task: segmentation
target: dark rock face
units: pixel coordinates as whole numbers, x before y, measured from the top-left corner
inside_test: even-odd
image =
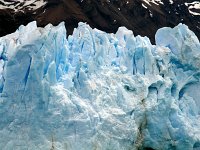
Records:
[[[0,1],[0,36],[6,35],[6,34],[14,32],[21,24],[25,25],[31,21],[36,20],[39,26],[44,26],[49,23],[56,25],[62,21],[65,21],[68,34],[72,33],[74,28],[77,27],[78,21],[87,22],[91,26],[107,32],[116,32],[119,26],[125,26],[129,29],[133,30],[134,34],[137,35],[148,36],[154,44],[154,36],[157,29],[164,26],[168,26],[172,27],[176,25],[181,22],[187,24],[191,30],[193,30],[200,39],[200,10],[194,2],[194,0],[125,0],[49,0],[45,1],[41,0],[33,0],[29,3],[25,0],[24,2],[8,0]]]

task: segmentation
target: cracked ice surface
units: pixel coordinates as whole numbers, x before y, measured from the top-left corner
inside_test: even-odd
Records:
[[[92,149],[103,150],[109,149],[118,150],[138,149],[142,148],[187,150],[200,148],[200,81],[200,44],[195,34],[182,24],[174,28],[161,28],[156,35],[156,45],[152,45],[147,37],[134,36],[132,32],[121,26],[116,34],[108,34],[92,28],[82,22],[67,40],[64,22],[56,27],[48,25],[44,28],[38,28],[35,21],[26,26],[22,26],[14,33],[0,38],[0,138],[0,148],[4,150],[20,150],[24,149],[33,150],[40,149],[45,150],[54,149],[63,150],[67,149],[74,150],[88,150]]]

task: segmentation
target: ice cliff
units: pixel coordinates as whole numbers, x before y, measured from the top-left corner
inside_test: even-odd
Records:
[[[5,150],[124,150],[152,149],[159,150],[200,150],[200,43],[195,35],[186,25],[180,24],[174,28],[162,28],[156,32],[156,45],[152,45],[147,37],[134,36],[132,32],[123,27],[119,28],[116,34],[108,34],[92,28],[82,22],[74,31],[73,35],[66,38],[66,31],[63,23],[55,27],[48,25],[44,28],[38,28],[35,21],[21,27],[14,33],[0,38],[0,149]]]

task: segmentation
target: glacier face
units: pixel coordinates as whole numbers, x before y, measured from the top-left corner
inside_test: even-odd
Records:
[[[14,33],[0,38],[0,144],[0,149],[5,150],[40,150],[58,149],[63,150],[67,149],[74,150],[110,150],[146,149],[150,148],[159,150],[164,149],[191,150],[200,148],[200,81],[200,44],[195,34],[182,24],[174,28],[161,28],[156,35],[156,45],[152,45],[147,37],[134,36],[132,32],[123,27],[119,28],[116,34],[108,34],[92,28],[82,22],[74,31],[73,35],[66,38],[66,31],[63,23],[55,27],[48,25],[44,28],[38,28],[35,21],[26,26],[22,26]]]

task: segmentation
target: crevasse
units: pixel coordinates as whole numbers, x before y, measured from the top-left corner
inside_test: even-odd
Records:
[[[119,28],[116,34],[110,34],[91,28],[86,23],[79,23],[78,28],[74,30],[73,35],[66,38],[66,31],[63,22],[55,27],[48,25],[44,28],[37,27],[36,22],[31,22],[26,26],[22,26],[14,33],[0,38],[0,149],[5,150],[21,150],[25,149],[32,150],[47,150],[51,149],[66,150],[103,150],[154,149],[158,150],[165,149],[187,150],[200,149],[200,43],[195,35],[186,25],[180,24],[174,28],[163,28],[157,31],[155,38],[157,43],[153,46],[147,37],[134,36],[132,32],[123,27]]]

